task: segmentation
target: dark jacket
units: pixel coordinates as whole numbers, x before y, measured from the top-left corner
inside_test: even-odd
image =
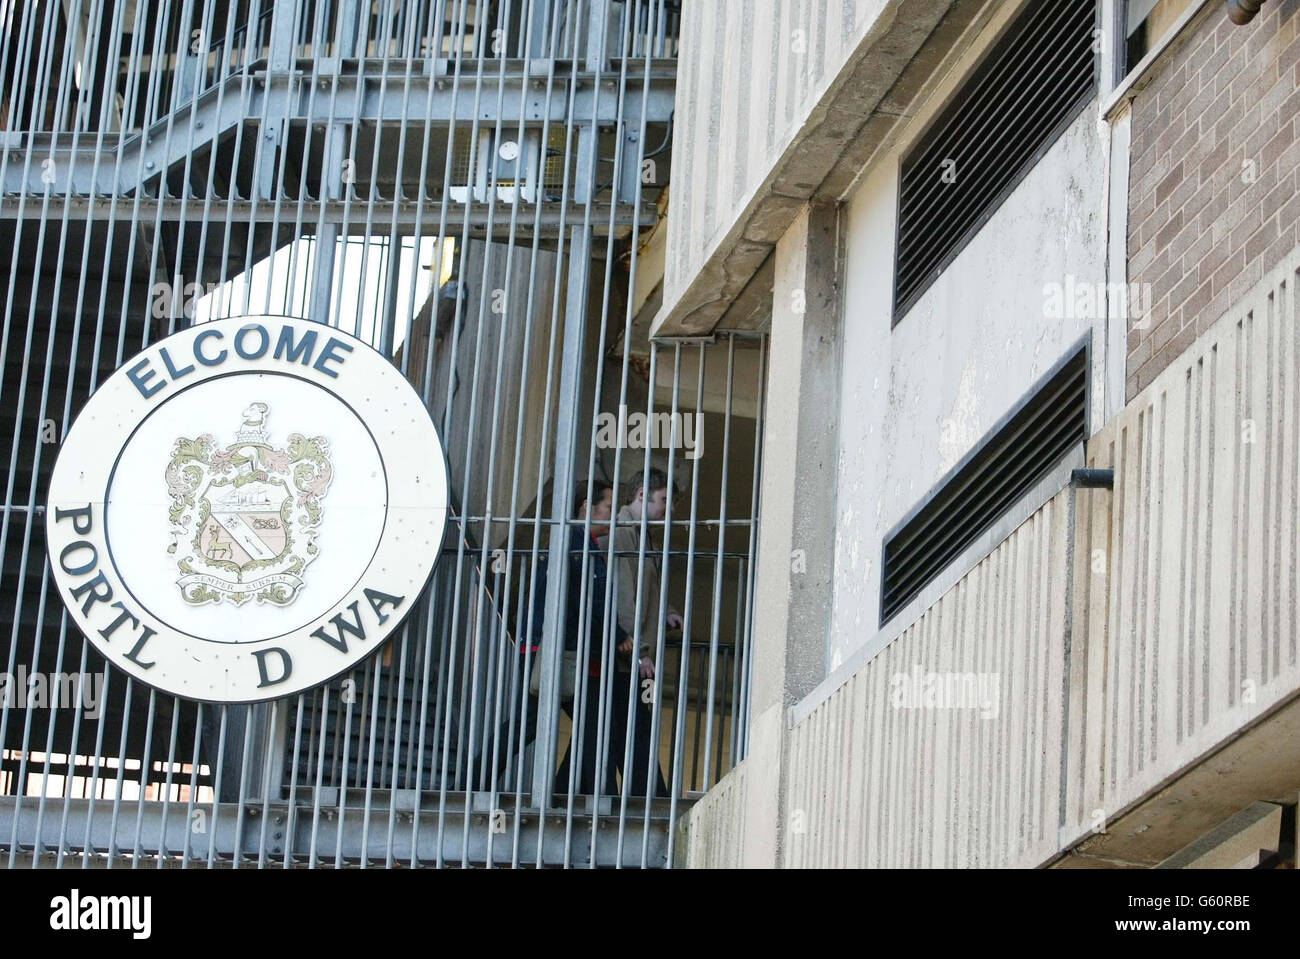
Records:
[[[588,539],[586,563],[588,582],[585,592],[586,619],[590,640],[588,648],[591,666],[598,668],[601,661],[601,638],[605,625],[604,615],[607,574],[604,552],[595,540]],[[583,619],[584,594],[582,580],[584,560],[584,527],[578,525],[569,527],[569,571],[566,601],[565,648],[571,650],[579,649],[580,629]],[[543,555],[539,561],[534,597],[532,645],[539,645],[542,640],[547,586],[547,557]],[[628,636],[614,616],[614,647]],[[615,652],[611,646],[607,657],[611,662]]]

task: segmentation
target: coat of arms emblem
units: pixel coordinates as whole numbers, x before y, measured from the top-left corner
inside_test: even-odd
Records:
[[[243,421],[232,443],[221,447],[211,434],[177,438],[165,474],[171,501],[169,513],[173,541],[167,551],[175,555],[180,578],[176,581],[185,602],[195,605],[218,604],[225,600],[239,607],[251,599],[281,606],[291,604],[304,584],[303,571],[318,555],[317,536],[322,517],[321,500],[326,496],[332,476],[328,439],[289,433],[287,448],[273,448],[267,426],[269,405],[255,401],[242,413]]]

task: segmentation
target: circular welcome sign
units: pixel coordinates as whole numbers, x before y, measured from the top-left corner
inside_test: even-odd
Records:
[[[132,358],[93,394],[62,444],[51,480],[47,514],[47,544],[54,577],[71,617],[101,654],[134,678],[165,692],[205,702],[248,703],[294,695],[350,670],[379,647],[411,610],[432,571],[447,518],[447,475],[440,442],[423,402],[402,374],[378,352],[340,330],[301,319],[257,315],[205,323],[172,335]]]

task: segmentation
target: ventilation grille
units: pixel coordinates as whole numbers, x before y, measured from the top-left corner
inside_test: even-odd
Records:
[[[882,624],[894,616],[1076,446],[1087,438],[1087,350],[1085,345],[1065,360],[1001,426],[993,431],[886,540],[884,551],[884,583],[882,599]]]
[[[894,322],[898,321],[1001,203],[1003,198],[1094,94],[1095,0],[1033,0],[901,165]]]

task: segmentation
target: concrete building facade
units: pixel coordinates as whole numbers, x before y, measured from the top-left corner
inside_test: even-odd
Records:
[[[688,118],[677,142],[660,335],[756,328],[771,331],[768,397],[764,460],[749,755],[683,817],[682,866],[1175,866],[1207,854],[1196,842],[1221,823],[1294,822],[1298,691],[1294,473],[1297,464],[1296,237],[1297,5],[1267,2],[1255,15],[1218,2],[746,4],[738,0],[701,11],[683,42],[678,114]],[[710,58],[728,24],[751,23],[756,56]],[[1268,838],[1227,865],[1275,864],[1293,839],[1280,824]],[[1092,70],[1079,97],[1050,98],[1080,78],[1061,64],[1076,55]],[[1058,445],[1046,424],[1056,402],[1076,417]],[[745,155],[733,186],[702,159]],[[1202,787],[1211,770],[1234,770],[1213,798]]]

